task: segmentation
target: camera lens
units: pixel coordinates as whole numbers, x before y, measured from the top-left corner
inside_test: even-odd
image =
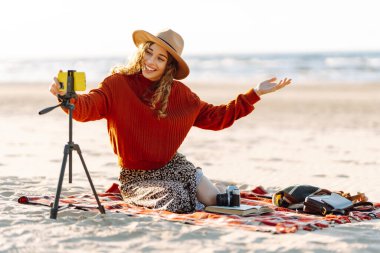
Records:
[[[221,194],[217,194],[216,197],[216,205],[219,206],[228,206],[229,204],[228,194],[227,193],[223,193]]]

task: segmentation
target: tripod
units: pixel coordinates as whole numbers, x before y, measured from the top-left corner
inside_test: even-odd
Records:
[[[69,113],[69,139],[68,143],[64,147],[64,152],[59,179],[54,203],[50,211],[50,219],[57,219],[57,215],[59,210],[59,200],[61,192],[62,186],[67,160],[69,158],[69,183],[72,183],[72,154],[73,150],[77,151],[91,187],[93,193],[97,202],[98,208],[101,214],[105,214],[105,210],[100,202],[86,165],[79,145],[74,143],[72,139],[73,132],[72,123],[73,122],[72,117],[73,111],[76,107],[70,103],[70,99],[76,97],[74,89],[74,74],[75,70],[69,70],[67,80],[67,93],[63,96],[58,95],[58,98],[63,101],[55,106],[46,108],[38,113],[41,115],[47,113],[54,109],[58,107],[63,107],[68,109]]]

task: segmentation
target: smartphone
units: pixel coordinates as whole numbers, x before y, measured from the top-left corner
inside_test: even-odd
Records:
[[[86,79],[85,72],[75,72],[73,73],[74,81],[74,91],[85,91],[86,89]],[[63,91],[66,92],[67,90],[67,82],[68,72],[59,72],[58,75],[58,79],[60,86],[60,87],[59,91]]]

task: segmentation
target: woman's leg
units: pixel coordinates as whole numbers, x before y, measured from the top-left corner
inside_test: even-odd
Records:
[[[196,193],[198,201],[205,205],[205,206],[216,205],[216,196],[219,192],[219,191],[208,178],[203,175],[202,176],[200,182],[197,188],[197,192]]]
[[[184,188],[182,183],[178,182],[171,181],[147,180],[129,184],[122,185],[121,189],[121,193],[125,202],[134,205],[163,210],[167,210],[172,212],[181,213],[187,213],[192,212],[194,208],[191,203],[189,194],[187,189]]]

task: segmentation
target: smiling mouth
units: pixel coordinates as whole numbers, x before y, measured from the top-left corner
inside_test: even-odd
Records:
[[[157,70],[146,65],[145,66],[145,70],[149,71],[150,72],[156,71]]]

